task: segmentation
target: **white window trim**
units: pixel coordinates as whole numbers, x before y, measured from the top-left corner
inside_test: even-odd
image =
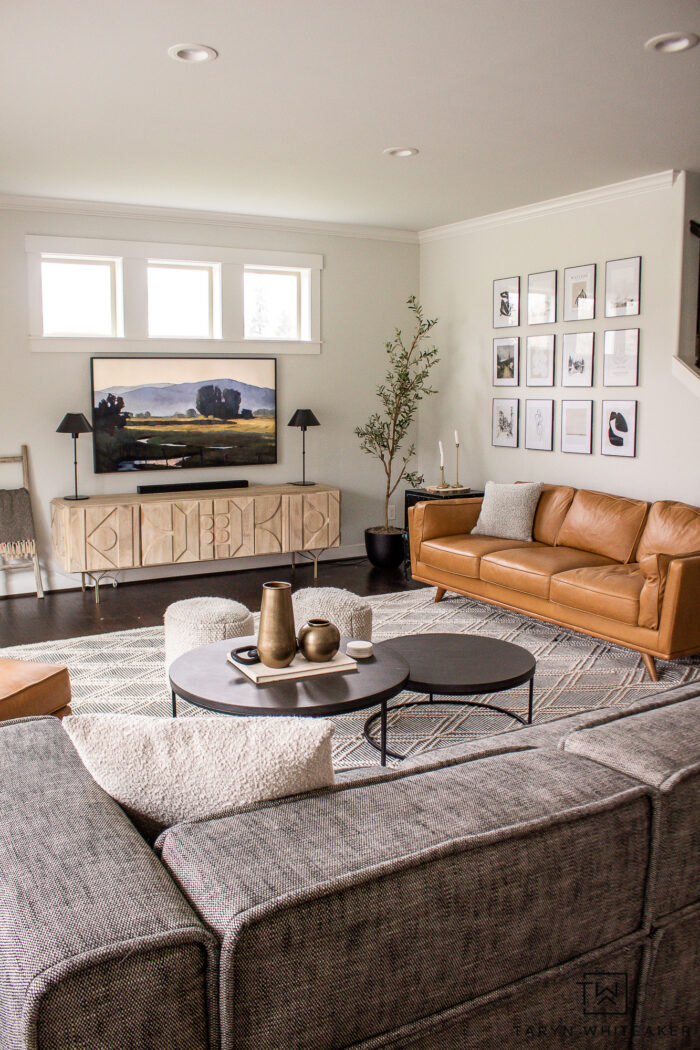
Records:
[[[148,354],[218,354],[237,353],[269,355],[274,354],[320,354],[322,346],[320,306],[322,255],[262,250],[161,243],[29,235],[24,239],[27,256],[30,349],[35,352],[54,352]],[[43,336],[40,256],[47,253],[120,258],[122,262],[124,319],[123,334],[111,337],[71,336]],[[209,339],[155,338],[148,337],[147,284],[146,268],[149,260],[216,264],[221,266],[222,323],[221,336]],[[288,268],[308,271],[310,298],[309,339],[291,340],[248,339],[244,338],[243,273],[245,265],[253,267]]]

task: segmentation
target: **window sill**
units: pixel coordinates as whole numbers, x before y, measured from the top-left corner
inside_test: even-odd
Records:
[[[95,355],[139,354],[148,356],[152,355],[225,356],[233,354],[242,354],[267,356],[278,355],[313,355],[321,353],[322,345],[321,341],[300,341],[200,339],[137,339],[117,337],[87,337],[29,336],[29,344],[31,352],[76,353]]]

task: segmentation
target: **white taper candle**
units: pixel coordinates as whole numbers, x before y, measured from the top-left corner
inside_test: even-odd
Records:
[[[441,440],[439,440],[438,444],[439,448],[440,460],[440,466],[444,468],[444,461],[443,446]]]
[[[455,429],[454,433],[455,443],[457,445],[459,445],[459,438],[458,431]]]

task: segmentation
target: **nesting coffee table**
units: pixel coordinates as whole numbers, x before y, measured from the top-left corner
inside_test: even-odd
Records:
[[[515,644],[482,636],[442,633],[410,635],[393,638],[374,647],[375,653],[391,650],[407,662],[410,669],[404,688],[429,695],[429,699],[412,702],[402,706],[409,707],[433,704],[435,695],[440,696],[439,704],[465,705],[489,709],[505,714],[526,726],[532,723],[534,678],[537,663],[529,651]],[[468,695],[482,695],[511,689],[529,682],[527,717],[490,703],[465,699]],[[380,747],[370,732],[380,713],[376,713],[365,721],[364,738],[375,748]],[[383,753],[399,759],[406,757],[386,747],[386,729],[384,725],[383,734]],[[460,696],[459,700],[442,699],[446,696]]]
[[[275,682],[257,686],[242,672],[226,660],[227,655],[234,647],[257,644],[254,636],[218,642],[191,650],[175,660],[169,670],[172,700],[172,715],[176,718],[178,698],[203,708],[233,715],[254,716],[289,716],[326,717],[380,705],[380,742],[373,745],[380,751],[382,765],[386,764],[387,701],[403,689],[409,674],[409,665],[400,653],[388,647],[376,646],[372,658],[357,661],[357,670]],[[341,637],[341,648],[344,652],[348,639]]]

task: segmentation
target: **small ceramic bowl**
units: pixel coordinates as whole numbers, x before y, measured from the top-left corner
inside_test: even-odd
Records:
[[[373,650],[372,642],[361,640],[352,640],[347,642],[346,651],[347,655],[357,659],[366,659],[372,656]]]

